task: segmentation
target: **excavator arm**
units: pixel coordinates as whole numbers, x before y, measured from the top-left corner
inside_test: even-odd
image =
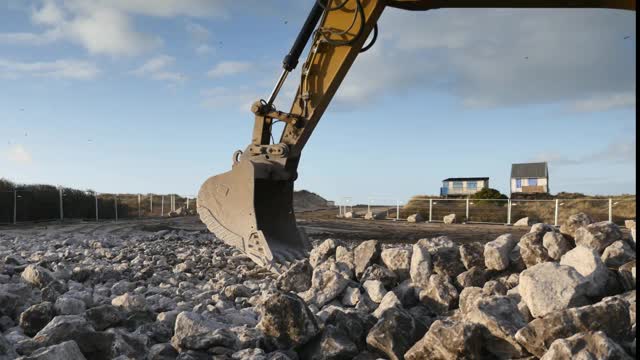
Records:
[[[298,175],[297,170],[303,148],[358,55],[373,44],[364,45],[373,31],[373,43],[377,35],[377,22],[386,6],[409,10],[427,10],[443,8],[603,8],[635,10],[635,0],[443,0],[316,0],[291,50],[284,58],[282,73],[268,99],[256,101],[251,108],[255,118],[252,140],[245,150],[234,153],[232,171],[209,178],[202,186],[198,196],[198,213],[205,224],[216,236],[230,245],[237,247],[259,264],[277,271],[281,265],[305,257],[310,244],[303,231],[297,227],[293,207],[293,184]],[[296,68],[302,51],[310,41],[310,50],[306,60],[302,65],[300,83],[289,112],[275,110],[274,103],[289,73]],[[285,126],[278,143],[273,143],[272,127],[275,122],[285,122]]]

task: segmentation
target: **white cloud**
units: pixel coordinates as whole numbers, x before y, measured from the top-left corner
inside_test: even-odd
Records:
[[[34,45],[42,45],[49,44],[60,39],[61,35],[59,31],[52,29],[54,30],[49,30],[42,33],[16,32],[18,33],[0,33],[0,44],[11,44]]]
[[[168,70],[175,62],[175,58],[167,55],[160,55],[150,59],[141,66],[131,72],[136,75],[150,78],[154,80],[158,80],[174,82],[181,82],[186,80],[187,78],[184,74],[177,72]]]
[[[193,22],[188,22],[186,26],[186,30],[190,38],[193,47],[195,51],[198,55],[206,55],[210,54],[214,52],[214,48],[207,43],[212,35],[209,30],[203,26],[197,23]]]
[[[195,50],[197,54],[201,55],[205,55],[214,53],[215,52],[214,48],[208,45],[204,44],[197,46]]]
[[[64,20],[64,12],[54,1],[50,0],[45,0],[42,7],[38,9],[34,9],[31,18],[33,22],[37,24],[52,25],[58,24]]]
[[[207,76],[214,78],[227,76],[234,75],[248,71],[253,66],[252,63],[244,61],[223,61],[214,66],[211,70],[207,72]]]
[[[0,58],[0,77],[11,78],[18,78],[24,76],[46,77],[57,78],[63,78],[83,80],[92,79],[98,76],[100,72],[99,68],[93,63],[81,60],[65,59],[46,62],[21,62]]]
[[[93,8],[88,11],[61,25],[68,37],[73,41],[83,46],[92,54],[117,55],[137,55],[155,48],[162,43],[159,38],[145,34],[135,30],[129,17],[125,13],[109,8]]]
[[[635,13],[610,10],[574,10],[456,9],[413,12],[390,9],[381,18],[379,43],[369,52],[360,55],[346,79],[336,98],[339,103],[356,100],[369,102],[375,101],[379,96],[417,90],[433,90],[454,95],[463,105],[490,107],[556,103],[577,104],[580,109],[600,109],[608,106],[627,107],[632,105],[628,94],[635,94],[635,43],[624,36],[635,38]],[[596,96],[607,101],[600,101],[595,105],[588,102]]]
[[[531,161],[545,161],[557,165],[575,165],[588,163],[601,162],[615,163],[628,162],[636,163],[636,138],[630,139],[615,139],[607,144],[604,148],[592,152],[578,158],[572,158],[557,152],[549,152],[541,153],[535,156]]]
[[[608,94],[601,96],[595,96],[588,99],[577,101],[574,103],[573,108],[577,111],[585,112],[604,111],[616,108],[631,107],[635,107],[636,103],[636,98],[635,93],[631,92],[619,93]]]
[[[203,26],[199,24],[193,22],[189,22],[186,26],[186,29],[189,34],[192,38],[194,40],[200,42],[204,42],[208,40],[210,36],[210,31]]]
[[[11,147],[6,153],[6,159],[12,162],[23,164],[30,164],[32,161],[32,157],[30,153],[24,146],[20,144],[16,144]]]

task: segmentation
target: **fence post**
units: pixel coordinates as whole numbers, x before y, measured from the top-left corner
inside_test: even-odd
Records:
[[[164,215],[164,195],[162,195],[161,198],[161,217],[165,216]]]
[[[507,221],[507,225],[511,225],[511,216],[512,204],[511,199],[508,199],[508,204]]]
[[[95,199],[95,214],[96,222],[100,221],[99,220],[98,209],[98,193],[96,192],[94,193]]]
[[[63,208],[63,192],[62,187],[59,187],[59,198],[60,212],[59,210],[60,216],[60,221],[63,221],[64,217]]]
[[[117,223],[118,219],[118,213],[117,198],[117,194],[115,194],[114,197],[115,216],[115,220]]]
[[[399,221],[399,202],[397,199],[396,204],[396,221]]]
[[[468,222],[469,220],[469,209],[470,201],[468,197],[466,200],[466,217],[465,221]]]
[[[433,203],[433,199],[429,199],[429,222],[432,222],[432,211]]]
[[[138,194],[138,216],[140,219],[141,215],[141,196],[142,195]]]
[[[608,212],[609,214],[609,222],[612,222],[612,208],[613,204],[612,202],[612,198],[609,198]]]
[[[152,200],[153,195],[151,193],[150,196],[150,216],[153,216],[153,198]]]
[[[556,199],[555,202],[555,207],[554,222],[554,226],[558,226],[559,212],[559,199]]]
[[[188,211],[189,207],[189,199],[190,198],[186,197],[186,208]]]
[[[16,225],[17,223],[17,189],[14,189],[13,194],[13,224]]]

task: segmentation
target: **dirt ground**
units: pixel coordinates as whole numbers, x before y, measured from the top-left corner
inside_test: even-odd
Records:
[[[323,240],[327,238],[333,238],[353,243],[371,239],[375,239],[388,243],[413,243],[419,239],[447,235],[453,240],[460,243],[475,241],[486,242],[494,239],[501,234],[511,233],[518,238],[528,231],[528,228],[499,225],[477,224],[455,224],[447,225],[440,223],[408,223],[403,221],[351,219],[341,219],[335,218],[335,211],[317,211],[297,214],[298,222],[312,240]],[[78,222],[27,224],[20,224],[16,226],[0,226],[1,233],[25,236],[38,236],[39,234],[52,232],[60,234],[92,234],[97,236],[102,234],[119,235],[126,235],[137,230],[154,232],[165,229],[181,229],[191,231],[207,231],[197,216],[176,218],[161,218],[112,221],[96,223],[92,222]]]
[[[313,239],[319,239],[334,238],[350,242],[358,242],[371,239],[375,239],[387,243],[414,243],[421,238],[429,238],[446,235],[454,241],[460,243],[478,241],[483,243],[493,240],[502,234],[512,233],[517,239],[529,231],[529,227],[516,227],[503,225],[483,224],[454,224],[432,223],[408,223],[404,221],[380,220],[348,219],[335,218],[335,210],[329,218],[326,213],[320,212],[303,213],[297,215],[299,225],[304,228],[308,236]]]

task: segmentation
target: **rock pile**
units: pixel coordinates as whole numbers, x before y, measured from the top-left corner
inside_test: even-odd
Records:
[[[507,234],[487,243],[455,244],[446,237],[423,239],[414,244],[382,244],[373,239],[353,246],[332,238],[315,245],[308,259],[294,264],[280,276],[255,266],[248,258],[206,233],[181,231],[139,232],[121,238],[60,234],[32,237],[0,235],[0,359],[47,359],[252,359],[256,360],[317,359],[477,359],[568,358],[631,359],[635,354],[635,242],[612,223],[591,223],[582,215],[570,218],[560,231],[551,226],[536,223],[520,240]]]

